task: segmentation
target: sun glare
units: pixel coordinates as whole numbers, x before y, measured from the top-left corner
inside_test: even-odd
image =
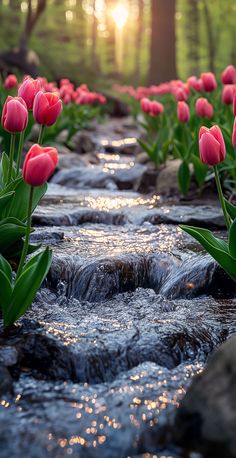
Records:
[[[118,28],[123,28],[128,18],[128,12],[127,8],[123,5],[122,4],[118,4],[113,10],[111,14],[114,21]]]

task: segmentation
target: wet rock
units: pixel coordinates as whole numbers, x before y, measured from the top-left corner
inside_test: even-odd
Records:
[[[125,291],[133,291],[139,287],[154,288],[158,291],[165,278],[173,266],[175,261],[170,257],[165,255],[139,256],[132,255],[126,256],[124,254],[121,258],[103,259],[98,261],[92,262],[85,266],[81,265],[81,260],[74,257],[71,259],[65,258],[54,259],[54,261],[49,278],[49,283],[55,287],[61,279],[66,278],[68,283],[67,294],[78,299],[94,302],[99,302],[103,300]]]
[[[158,208],[153,208],[144,216],[143,221],[148,221],[153,224],[183,224],[202,227],[211,228],[225,228],[225,224],[222,212],[220,208],[215,206],[207,206],[201,205],[197,206],[191,205],[186,206],[182,205],[173,205],[169,206],[162,206]]]
[[[192,384],[183,400],[177,413],[175,424],[175,429],[176,439],[186,447],[191,450],[196,450],[202,453],[205,457],[224,458],[232,458],[236,457],[236,354],[235,350],[236,342],[236,338],[234,337],[216,351],[209,361],[204,371],[194,379]]]
[[[177,176],[178,178],[178,171],[182,161],[178,159],[174,159],[176,160],[171,160],[166,162],[165,166],[162,167],[159,171],[156,182],[156,190],[157,194],[165,195],[168,196],[179,195],[179,192],[180,193]]]
[[[136,161],[141,164],[145,164],[149,162],[150,160],[150,159],[146,152],[139,152],[141,153],[137,154]]]
[[[94,139],[94,134],[87,131],[80,131],[71,138],[70,144],[71,148],[79,154],[84,154],[95,151],[96,147],[96,142]]]
[[[149,193],[153,191],[154,191],[156,182],[157,172],[154,168],[150,167],[144,172],[144,173],[141,178],[140,181],[137,186],[136,191],[142,193]]]
[[[75,226],[81,224],[89,223],[100,224],[107,224],[122,225],[126,223],[127,219],[125,215],[121,213],[117,212],[112,212],[102,211],[91,209],[80,207],[82,208],[77,208],[73,205],[61,205],[61,208],[51,206],[47,207],[38,207],[33,216],[33,223],[39,225],[47,225],[52,226],[56,225],[61,226]]]
[[[58,166],[59,170],[64,169],[71,169],[71,167],[86,166],[86,163],[83,157],[77,157],[79,156],[75,153],[69,152],[71,153],[64,153],[66,152],[60,153],[59,151],[60,156],[59,157],[59,161]]]
[[[8,370],[5,366],[0,363],[0,396],[13,391],[13,380]]]
[[[189,300],[172,301],[156,295],[152,290],[139,288],[135,292],[123,293],[100,303],[86,302],[68,298],[60,292],[60,300],[46,289],[39,294],[33,307],[27,314],[28,322],[23,321],[24,326],[17,340],[17,349],[21,357],[21,366],[49,379],[60,379],[93,384],[114,380],[118,374],[146,361],[152,361],[169,369],[176,367],[184,361],[197,361],[205,362],[206,358],[215,346],[222,342],[236,330],[232,320],[235,310],[228,301],[222,307],[213,299],[206,298],[192,300],[190,305]]]
[[[17,363],[18,359],[18,354],[16,348],[13,346],[0,346],[0,364],[1,364],[8,367],[13,366]]]
[[[8,408],[0,407],[1,432],[0,437],[1,458],[17,458],[21,457],[48,458],[75,456],[82,458],[118,458],[150,453],[163,456],[162,450],[169,446],[169,432],[175,409],[191,379],[200,366],[182,365],[171,372],[153,363],[147,362],[125,373],[121,373],[117,379],[110,383],[93,385],[42,381],[23,376],[16,385],[16,392],[18,396],[9,403]]]
[[[134,189],[146,169],[144,165],[138,164],[122,169],[105,170],[101,167],[81,167],[60,171],[50,180],[54,183],[74,188],[92,188],[121,189]]]

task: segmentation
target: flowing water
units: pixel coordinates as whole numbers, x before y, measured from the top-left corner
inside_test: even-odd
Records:
[[[235,332],[235,286],[194,241],[180,230],[178,223],[196,224],[212,228],[224,236],[222,215],[218,207],[206,205],[185,205],[168,202],[155,193],[146,165],[138,164],[135,159],[136,133],[124,128],[120,134],[111,123],[106,137],[106,125],[97,133],[97,164],[79,165],[80,157],[70,167],[70,155],[63,157],[63,167],[53,178],[46,196],[34,214],[35,231],[31,241],[52,245],[54,252],[52,268],[31,309],[7,337],[0,334],[0,458],[64,458],[69,456],[95,458],[168,458],[187,457],[186,453],[175,445],[172,436],[173,419],[179,404],[194,375],[201,372],[211,351]],[[146,183],[147,194],[140,194],[140,183]]]

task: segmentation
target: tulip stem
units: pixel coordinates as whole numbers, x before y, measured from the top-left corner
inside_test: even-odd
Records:
[[[40,130],[38,140],[38,144],[41,145],[42,145],[44,132],[45,130],[45,125],[41,124],[43,125],[40,125]]]
[[[20,260],[16,276],[16,280],[17,280],[21,273],[28,251],[29,241],[31,229],[32,210],[33,198],[34,189],[31,185],[30,188],[29,199],[28,203],[27,220],[26,234]]]
[[[7,178],[8,184],[11,180],[12,176],[13,163],[14,159],[15,139],[15,134],[11,134],[10,148],[9,159],[9,165],[8,176],[8,180]]]
[[[231,222],[227,211],[224,198],[220,181],[219,172],[217,166],[214,166],[215,179],[219,197],[221,205],[223,212],[226,225],[228,230],[229,230],[231,226]]]
[[[20,133],[19,144],[17,159],[16,167],[16,171],[17,175],[18,175],[20,168],[22,153],[24,141],[24,136],[25,132],[24,131]]]

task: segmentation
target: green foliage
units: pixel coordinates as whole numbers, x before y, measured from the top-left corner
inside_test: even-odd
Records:
[[[4,323],[4,326],[10,326],[26,312],[34,299],[37,292],[48,272],[52,261],[52,252],[47,247],[47,249],[39,253],[32,258],[25,264],[20,276],[16,278],[15,283],[13,280],[12,270],[10,265],[0,254],[0,280],[1,284],[0,307],[2,311]]]

